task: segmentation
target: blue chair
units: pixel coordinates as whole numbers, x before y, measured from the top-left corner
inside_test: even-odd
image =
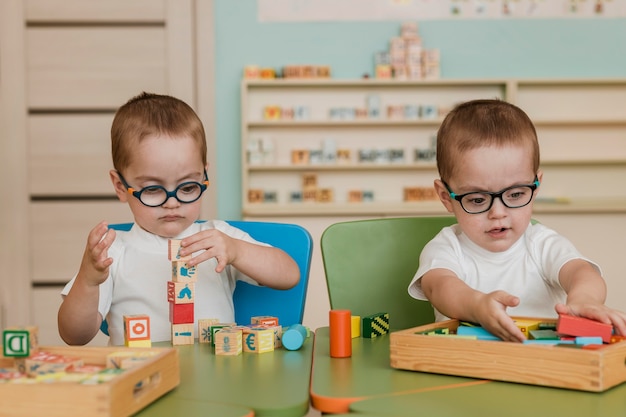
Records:
[[[287,326],[302,322],[304,313],[313,246],[313,241],[309,232],[301,226],[293,224],[281,223],[246,221],[226,221],[231,225],[246,232],[255,239],[281,249],[288,253],[298,264],[300,271],[300,281],[296,286],[288,290],[278,290],[266,287],[255,286],[244,282],[238,282],[233,296],[235,311],[235,321],[239,324],[249,324],[251,317],[264,315],[278,317],[280,325]],[[125,231],[129,231],[134,223],[109,224],[110,229]],[[100,330],[108,336],[108,323],[104,319]]]

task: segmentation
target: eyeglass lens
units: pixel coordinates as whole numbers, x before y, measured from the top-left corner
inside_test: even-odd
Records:
[[[496,197],[500,197],[505,206],[512,208],[516,208],[525,206],[531,201],[533,193],[533,188],[526,186],[520,186],[506,190],[499,194],[477,193],[466,194],[461,200],[461,204],[466,211],[470,213],[479,213],[487,210],[491,207],[493,199]]]
[[[188,182],[180,184],[174,191],[169,192],[164,188],[160,186],[150,186],[141,190],[139,198],[142,203],[148,206],[159,206],[165,203],[170,197],[175,197],[180,203],[190,203],[195,201],[202,195],[202,185],[196,182]]]

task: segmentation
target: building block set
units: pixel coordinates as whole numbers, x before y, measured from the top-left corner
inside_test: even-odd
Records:
[[[334,358],[346,358],[351,356],[352,339],[359,337],[368,338],[372,339],[389,333],[390,329],[389,318],[389,313],[379,313],[363,317],[351,315],[350,310],[343,310],[335,309],[329,311],[330,347],[330,356]]]
[[[613,333],[612,326],[585,318],[562,315],[555,319],[524,317],[513,317],[517,326],[528,337],[524,343],[504,342],[475,324],[449,320],[395,332],[390,334],[390,350],[391,366],[398,369],[463,376],[589,391],[600,392],[626,381],[626,370],[624,363],[626,348],[625,337]]]
[[[71,415],[115,417],[132,415],[178,385],[180,381],[177,352],[171,348],[154,349],[118,347],[53,347],[39,346],[37,339],[38,329],[34,326],[19,328],[8,328],[2,332],[3,355],[0,359],[0,402],[2,406],[0,414],[9,416],[26,417],[41,415],[56,417]],[[143,323],[129,321],[138,333],[142,333]],[[157,374],[158,381],[154,379]]]

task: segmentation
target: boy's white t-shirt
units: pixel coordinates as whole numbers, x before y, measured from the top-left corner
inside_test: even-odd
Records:
[[[150,318],[151,341],[155,342],[171,340],[171,324],[169,320],[169,304],[167,296],[167,282],[172,279],[172,264],[168,257],[168,239],[150,233],[135,224],[129,232],[116,231],[116,238],[108,253],[114,260],[107,280],[100,285],[100,292],[98,310],[107,319],[111,345],[124,345],[123,315],[147,314]],[[237,281],[241,280],[258,286],[258,283],[229,265],[219,274],[215,272],[217,261],[212,258],[197,265],[194,300],[194,324],[201,318],[214,318],[222,322],[234,322],[234,307],[232,295]],[[201,231],[215,228],[234,238],[266,246],[268,245],[256,241],[243,231],[223,221],[208,221],[200,223],[195,223],[174,239],[181,239]],[[74,282],[75,277],[62,289],[62,295],[67,295]],[[197,338],[197,325],[195,331]]]
[[[496,290],[503,290],[520,298],[520,305],[506,310],[510,316],[550,317],[557,317],[554,307],[556,303],[565,303],[566,294],[559,282],[558,275],[561,268],[565,263],[573,259],[582,259],[588,261],[601,273],[599,266],[583,257],[569,240],[541,224],[530,225],[518,241],[510,248],[503,252],[492,252],[484,249],[472,242],[461,230],[458,224],[442,229],[422,250],[418,269],[408,288],[409,294],[416,299],[427,300],[421,288],[421,277],[429,270],[439,268],[450,270],[470,287],[485,293],[489,293]],[[435,309],[435,316],[437,321],[449,319]]]

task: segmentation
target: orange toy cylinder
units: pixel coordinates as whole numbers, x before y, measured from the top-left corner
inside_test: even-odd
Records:
[[[352,351],[351,322],[351,314],[350,310],[330,310],[329,314],[330,336],[330,356],[334,358],[342,358],[351,357]]]

